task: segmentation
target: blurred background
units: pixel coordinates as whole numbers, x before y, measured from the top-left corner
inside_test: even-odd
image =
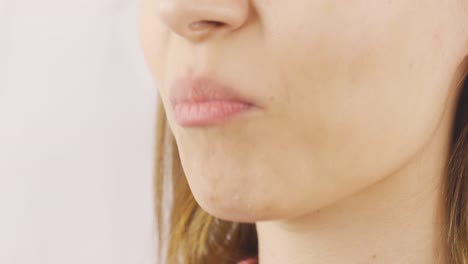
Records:
[[[137,29],[138,1],[134,0],[0,0],[0,264],[30,263],[51,264],[59,263],[76,264],[123,264],[154,263],[154,240],[152,189],[153,157],[156,108],[156,90],[147,69],[139,46]]]

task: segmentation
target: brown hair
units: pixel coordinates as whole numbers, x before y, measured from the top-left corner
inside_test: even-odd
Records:
[[[256,256],[258,250],[256,229],[254,224],[237,223],[220,220],[206,213],[196,202],[190,190],[182,169],[176,143],[167,123],[164,109],[160,103],[158,118],[155,189],[159,255],[161,263],[208,264],[231,264],[248,257]],[[468,77],[463,83],[459,92],[457,108],[454,123],[450,154],[448,158],[447,177],[444,183],[445,201],[445,218],[447,225],[446,241],[448,248],[448,262],[454,264],[468,264],[468,103]]]

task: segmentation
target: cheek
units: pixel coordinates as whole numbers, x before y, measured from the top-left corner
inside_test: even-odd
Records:
[[[435,41],[434,35],[441,39],[450,39],[450,35],[444,33],[436,16],[431,16],[431,6],[416,11],[416,4],[403,4],[387,8],[384,13],[374,13],[364,9],[364,2],[361,9],[357,8],[349,16],[341,17],[339,13],[328,13],[328,16],[313,12],[310,16],[323,22],[316,24],[303,20],[270,29],[265,36],[275,67],[269,75],[278,78],[277,100],[269,127],[278,127],[275,144],[287,141],[293,157],[282,171],[303,166],[311,173],[289,178],[289,186],[305,189],[302,194],[320,182],[320,186],[329,186],[333,190],[333,182],[339,182],[339,195],[348,193],[383,178],[400,167],[423,147],[435,130],[442,115],[448,95],[449,76],[452,68],[440,50],[449,50],[448,42]],[[334,194],[330,192],[327,197],[331,199]],[[326,180],[319,176],[328,175]],[[305,22],[309,27],[301,26]],[[412,23],[415,19],[420,22]]]
[[[166,64],[168,52],[168,42],[169,32],[155,15],[155,8],[150,0],[143,0],[138,20],[138,24],[140,44],[142,48],[145,59],[149,67],[151,72],[157,83],[163,83],[164,72],[167,66]]]
[[[331,11],[321,13],[313,11],[310,15],[314,21],[321,20],[320,24],[305,21],[302,17],[270,30],[272,37],[266,40],[269,44],[271,55],[279,71],[269,74],[278,78],[278,97],[286,99],[278,101],[278,113],[289,114],[320,131],[356,131],[362,128],[368,129],[370,135],[380,135],[382,130],[396,137],[402,135],[400,128],[418,126],[430,117],[438,117],[448,93],[440,87],[446,87],[447,63],[439,50],[446,50],[445,44],[434,40],[435,35],[440,39],[446,39],[437,17],[431,16],[431,7],[416,10],[417,4],[403,4],[400,0],[378,12],[369,12],[369,2],[356,1],[353,8],[345,12]],[[325,141],[331,134],[321,135]],[[367,134],[363,130],[358,133]],[[412,23],[416,19],[420,22]],[[420,120],[420,124],[413,121]]]

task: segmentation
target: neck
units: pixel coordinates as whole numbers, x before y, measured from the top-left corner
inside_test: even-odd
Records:
[[[449,134],[448,125],[444,124],[445,130],[436,132],[429,143],[403,167],[397,172],[351,196],[320,209],[297,218],[278,221],[257,222],[257,230],[259,242],[259,264],[297,264],[362,263],[373,263],[386,264],[394,263],[437,264],[446,263],[446,250],[444,242],[445,229],[442,184],[445,174],[446,159]]]

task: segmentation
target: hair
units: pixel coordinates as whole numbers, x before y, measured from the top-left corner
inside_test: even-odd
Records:
[[[160,263],[207,264],[231,264],[246,258],[258,256],[258,243],[255,224],[229,222],[214,217],[205,212],[197,203],[193,197],[183,171],[175,139],[167,124],[166,115],[161,101],[158,114],[155,181],[155,205],[158,236],[158,248]],[[468,264],[468,103],[468,78],[462,78],[453,125],[450,149],[447,159],[446,177],[443,182],[444,202],[444,219],[447,227],[444,237],[447,248],[448,263],[455,264]]]

